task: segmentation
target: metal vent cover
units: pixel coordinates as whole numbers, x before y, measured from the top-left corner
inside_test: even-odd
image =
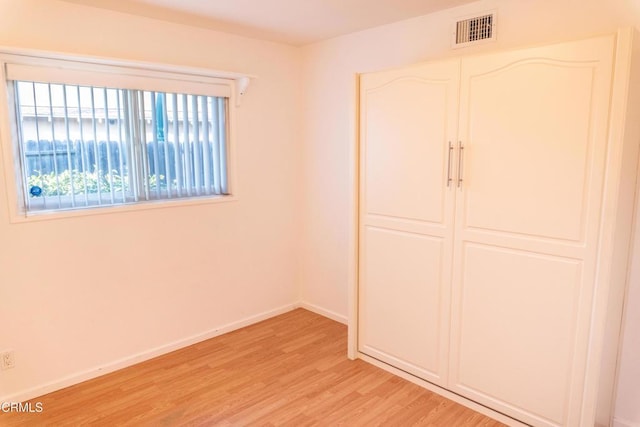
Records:
[[[491,13],[487,13],[480,16],[476,16],[466,19],[458,20],[455,24],[455,30],[453,43],[453,47],[463,47],[483,41],[490,41],[495,39],[496,14],[493,12]]]

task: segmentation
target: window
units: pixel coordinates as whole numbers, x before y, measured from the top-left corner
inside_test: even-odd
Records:
[[[17,195],[26,213],[109,206],[159,200],[226,196],[230,194],[229,170],[230,140],[230,101],[234,80],[206,76],[109,65],[80,63],[66,60],[17,60],[9,55],[5,65],[8,109],[13,131]]]
[[[25,195],[28,211],[107,205],[145,200],[228,194],[226,167],[226,134],[227,98],[100,87],[18,81],[13,81],[15,104]]]

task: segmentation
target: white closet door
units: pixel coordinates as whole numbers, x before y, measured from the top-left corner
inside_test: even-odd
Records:
[[[606,38],[464,59],[461,70],[460,140],[464,147],[461,154],[461,184],[456,203],[456,235],[452,300],[451,389],[479,402],[531,424],[543,426],[578,426],[595,278],[595,265],[608,129],[608,112],[614,38]]]
[[[453,148],[457,126],[459,60],[400,70],[361,75],[360,84],[360,212],[359,351],[437,384],[443,384],[446,380],[448,354],[452,244],[455,187],[453,181],[455,161]]]

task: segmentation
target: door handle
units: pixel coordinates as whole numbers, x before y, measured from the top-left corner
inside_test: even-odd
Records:
[[[464,147],[461,141],[458,141],[458,147],[459,151],[458,160],[457,181],[457,187],[461,189],[463,181],[462,171],[463,165],[463,161]]]
[[[447,187],[451,187],[450,186],[453,180],[451,176],[451,170],[452,152],[454,148],[450,140],[448,143],[448,152],[447,173]]]

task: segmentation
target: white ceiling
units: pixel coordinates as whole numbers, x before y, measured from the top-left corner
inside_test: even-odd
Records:
[[[185,24],[295,45],[302,45],[369,28],[426,14],[460,5],[475,0],[63,0],[70,2],[119,11],[177,23]]]

